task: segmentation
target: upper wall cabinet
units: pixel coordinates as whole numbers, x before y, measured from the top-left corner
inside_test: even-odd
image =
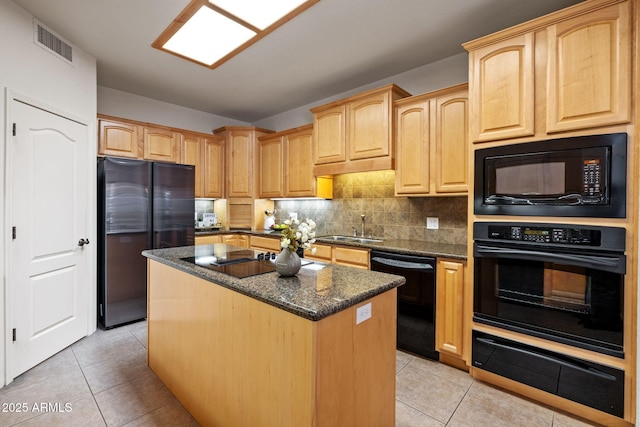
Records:
[[[220,138],[210,135],[191,133],[183,133],[181,145],[181,163],[193,165],[196,167],[195,185],[195,196],[199,198],[222,198],[224,186],[224,141]]]
[[[474,142],[530,137],[583,129],[627,123],[631,121],[631,5],[629,1],[611,0],[595,0],[586,2],[471,42],[464,45],[469,52],[470,135]]]
[[[452,195],[465,195],[468,190],[468,99],[467,84],[462,84],[434,92],[402,99],[395,102],[396,127],[395,132],[396,158],[396,195],[407,196]]]
[[[313,143],[314,175],[330,175],[343,173],[390,169],[394,169],[393,128],[393,102],[397,99],[409,96],[409,93],[394,85],[389,85],[319,107],[311,110],[314,116],[313,131]]]
[[[180,134],[169,129],[157,127],[144,126],[143,131],[143,149],[144,154],[143,159],[148,160],[162,161],[176,163],[180,162],[180,143],[181,141]]]
[[[226,150],[226,197],[231,198],[253,198],[258,196],[258,167],[259,163],[257,149],[257,138],[261,136],[273,133],[273,131],[252,127],[232,126],[215,129],[214,134],[221,137],[225,140]]]
[[[312,124],[259,137],[259,197],[264,198],[285,197],[289,198],[302,197],[311,197],[332,198],[332,179],[327,177],[314,177],[313,172],[312,141],[313,127]]]
[[[112,156],[134,158],[139,158],[139,146],[141,142],[139,134],[140,130],[138,125],[133,123],[128,123],[114,120],[106,118],[99,118],[98,154],[106,156]]]

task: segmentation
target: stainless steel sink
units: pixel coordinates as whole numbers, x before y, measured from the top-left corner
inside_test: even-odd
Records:
[[[318,239],[324,239],[338,241],[346,242],[367,243],[378,243],[383,242],[383,240],[371,238],[356,237],[352,236],[331,235],[329,236],[323,236]]]

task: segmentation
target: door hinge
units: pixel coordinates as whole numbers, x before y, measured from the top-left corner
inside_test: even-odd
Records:
[[[12,341],[15,342],[16,340],[16,328],[13,328],[12,333]]]
[[[17,233],[16,228],[16,226],[13,226],[12,229],[12,239],[15,240],[16,238]]]
[[[16,123],[14,122],[12,126],[12,135],[15,136],[16,136]]]

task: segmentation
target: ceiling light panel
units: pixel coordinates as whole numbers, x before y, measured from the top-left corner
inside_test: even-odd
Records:
[[[255,32],[203,5],[164,45],[163,48],[187,57],[210,66],[217,61],[256,35]]]
[[[303,4],[308,0],[209,0],[210,3],[220,8],[225,10],[262,31]]]

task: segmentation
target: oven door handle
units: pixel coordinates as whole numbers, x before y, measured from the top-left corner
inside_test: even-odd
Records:
[[[601,255],[588,255],[574,254],[556,253],[544,251],[528,250],[474,244],[474,256],[478,255],[486,257],[491,256],[499,258],[506,258],[513,257],[526,260],[554,262],[558,263],[562,262],[568,264],[582,267],[598,269],[615,273],[625,274],[626,270],[626,259],[624,255],[611,256]]]
[[[426,270],[433,270],[433,266],[429,264],[412,262],[378,257],[373,257],[370,261],[393,267],[397,267],[405,269],[417,270],[421,271]]]
[[[530,350],[511,345],[507,345],[500,343],[488,338],[477,337],[476,339],[484,344],[524,354],[529,355],[550,361],[566,367],[572,368],[591,375],[596,376],[609,381],[616,381],[617,377],[589,366],[584,366],[581,364],[575,362],[571,362],[558,358]]]

